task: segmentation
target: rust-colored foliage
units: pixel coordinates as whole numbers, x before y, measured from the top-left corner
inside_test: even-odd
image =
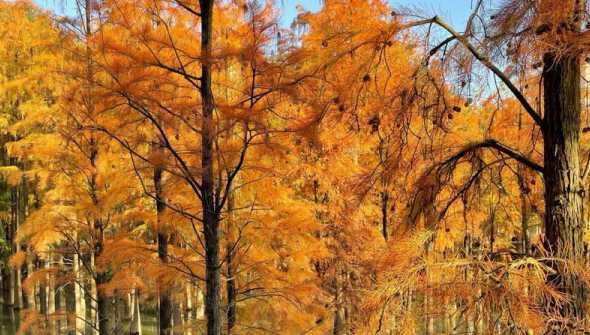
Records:
[[[572,213],[569,198],[587,204],[586,185],[589,172],[587,57],[589,22],[585,1],[475,1],[464,30],[451,27],[441,17],[394,9],[385,1],[325,0],[317,13],[298,8],[299,13],[289,29],[280,22],[281,8],[270,1],[106,0],[76,2],[78,19],[52,17],[28,2],[0,2],[0,222],[6,243],[1,244],[8,303],[22,309],[19,333],[64,334],[138,333],[146,318],[157,318],[161,334],[572,334],[587,329],[586,209],[578,213],[572,241],[548,241],[547,226]],[[549,143],[581,166],[576,172],[560,164],[566,178],[547,178]],[[575,75],[581,66],[583,78],[570,91],[552,65],[570,65]],[[550,99],[546,85],[556,85],[569,104],[543,104]],[[557,106],[575,116],[547,125],[546,116]],[[577,189],[563,186],[575,179],[582,184]],[[547,191],[562,188],[558,201]]]

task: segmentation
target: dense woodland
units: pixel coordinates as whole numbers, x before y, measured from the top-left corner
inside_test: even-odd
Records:
[[[585,189],[590,183],[590,9],[585,0],[473,0],[466,26],[449,25],[441,15],[418,8],[395,8],[381,0],[324,0],[319,11],[311,12],[302,7],[290,25],[280,21],[283,4],[260,0],[66,0],[67,17],[41,9],[29,1],[0,1],[0,285],[4,319],[0,334],[96,335],[365,334],[385,335],[406,334],[588,334],[590,330],[590,210],[590,196]]]

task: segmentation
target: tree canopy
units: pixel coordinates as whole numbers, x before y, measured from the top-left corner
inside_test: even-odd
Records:
[[[589,331],[589,233],[586,189],[590,172],[589,54],[590,8],[584,0],[473,1],[465,27],[452,27],[442,16],[425,14],[417,8],[397,8],[382,0],[325,0],[315,13],[300,7],[290,27],[280,22],[283,5],[263,0],[78,0],[68,4],[75,10],[68,18],[20,1],[0,1],[0,284],[8,334],[93,335],[120,334],[334,334],[583,334]]]

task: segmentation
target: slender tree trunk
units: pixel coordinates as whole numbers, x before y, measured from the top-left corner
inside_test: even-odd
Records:
[[[527,171],[526,167],[522,164],[518,164],[517,170],[518,178],[517,177],[520,191],[521,213],[521,251],[523,255],[527,256],[530,250],[529,233],[529,221],[530,213],[529,206],[527,200],[527,195],[529,191],[526,183]],[[522,113],[519,113],[518,120],[518,138],[520,142],[520,138],[522,127]]]
[[[73,270],[75,278],[74,289],[74,295],[75,311],[74,315],[75,319],[75,335],[84,335],[86,326],[85,319],[86,321],[86,304],[85,302],[83,284],[84,280],[81,272],[79,256],[76,252],[73,256]]]
[[[13,287],[13,294],[14,308],[19,309],[23,307],[22,277],[21,266],[17,266],[13,271],[13,278],[14,282]],[[13,234],[13,239],[15,239],[15,234],[19,226],[19,186],[14,186],[11,191],[11,222]],[[15,253],[21,251],[21,245],[15,240],[14,241],[13,249]]]
[[[387,171],[383,170],[381,177],[381,187],[382,189],[380,195],[381,205],[382,227],[382,234],[383,238],[387,241],[389,237],[389,226],[388,215],[390,195],[388,191],[389,179],[387,175]],[[388,165],[386,163],[388,154],[385,145],[385,141],[380,137],[379,150],[379,156],[380,162],[384,167]]]
[[[33,283],[29,292],[27,292],[27,305],[26,307],[31,310],[36,310],[37,308],[36,299],[38,283]],[[33,260],[28,259],[27,264],[27,277],[30,277],[34,271],[34,267]],[[30,258],[32,256],[32,252],[31,254],[26,258]]]
[[[17,333],[19,318],[18,320],[19,317],[16,311],[12,308],[11,307],[8,311],[9,315],[8,314],[9,323],[10,321],[9,327],[11,334],[15,334]]]
[[[389,193],[384,187],[384,189],[381,193],[381,204],[382,226],[382,233],[383,237],[387,242],[389,235],[388,228],[389,224],[388,219],[387,213],[388,215],[389,199]]]
[[[39,283],[38,294],[38,311],[43,315],[47,316],[48,302],[48,296],[47,292],[48,290],[47,281],[44,282],[40,284]],[[39,260],[37,264],[38,269],[39,268],[44,268],[44,262],[43,260]],[[46,274],[46,280],[50,279],[49,278]]]
[[[96,270],[95,261],[102,254],[104,241],[104,221],[96,216],[93,220],[93,235],[94,249],[90,252],[91,282],[92,306],[91,310],[92,322],[100,335],[107,335],[111,330],[111,321],[109,313],[109,308],[110,300],[99,287],[108,282],[108,273]],[[93,5],[91,0],[84,0],[84,32],[86,39],[86,50],[85,59],[86,63],[85,100],[85,107],[89,115],[94,116],[93,85],[93,77],[92,54],[90,40],[93,34],[92,29],[92,7]],[[95,133],[91,132],[88,144],[89,150],[89,162],[93,169],[89,183],[89,195],[94,206],[99,207],[99,197],[96,168],[99,152],[99,144]]]
[[[334,293],[335,294],[334,298],[335,302],[334,321],[332,335],[343,335],[347,334],[347,324],[346,311],[344,301],[344,294],[343,290],[344,282],[342,276],[342,269],[336,263],[336,271],[334,279],[335,288]]]
[[[15,309],[19,309],[23,308],[23,299],[22,280],[22,276],[21,267],[19,266],[13,270],[14,274],[14,288],[13,292],[14,296],[14,307]],[[20,246],[17,242],[16,251],[19,252],[20,250]]]
[[[221,284],[219,250],[219,215],[216,209],[215,203],[213,167],[213,116],[214,104],[213,100],[211,71],[212,37],[213,0],[200,0],[201,18],[201,51],[202,63],[201,86],[200,91],[202,102],[202,122],[201,153],[202,175],[201,179],[203,216],[206,262],[206,300],[205,307],[207,318],[207,335],[220,335],[222,327],[221,322],[220,290]]]
[[[47,285],[46,289],[47,303],[47,310],[46,314],[48,318],[49,335],[54,335],[57,333],[56,322],[56,309],[55,311],[56,303],[56,298],[55,275],[52,273],[47,273]],[[51,255],[45,265],[46,270],[51,268],[54,257],[55,256]]]
[[[203,320],[205,317],[205,308],[204,297],[202,289],[198,286],[196,289],[196,319],[199,320]]]
[[[432,307],[433,307],[432,297],[428,296],[426,293],[425,297],[424,306],[426,317],[426,326],[427,334],[430,335],[434,335],[435,333],[435,319],[434,319]]]
[[[184,307],[184,303],[181,298],[176,305],[175,303],[173,317],[173,334],[176,335],[184,335],[183,311]]]
[[[526,190],[525,178],[522,174],[524,173],[524,169],[520,164],[518,170],[519,177],[518,177],[520,189],[521,221],[521,251],[523,255],[528,255],[530,250],[529,233],[529,221],[530,213],[528,203],[526,198],[527,188]]]
[[[158,255],[160,262],[164,265],[168,263],[168,234],[163,226],[162,217],[165,210],[165,205],[162,184],[163,169],[161,165],[156,165],[154,169],[154,174],[153,179],[155,191],[157,219],[157,241]],[[171,335],[172,310],[172,304],[168,289],[162,285],[159,285],[159,307],[158,311],[159,329],[159,335]],[[160,144],[158,143],[154,144],[154,150],[161,150]]]
[[[14,280],[13,276],[14,271],[9,268],[7,269],[2,269],[3,276],[2,280],[3,280],[4,299],[4,303],[6,306],[10,306],[10,308],[14,308],[14,284],[13,286]],[[6,240],[10,242],[10,239]]]
[[[476,309],[475,330],[475,334],[482,335],[486,334],[485,333],[485,328],[484,319],[485,321],[484,307],[482,302],[480,298],[482,295],[482,291],[480,287],[477,291],[477,295],[478,299],[477,300],[475,304]]]
[[[132,316],[130,322],[130,335],[142,335],[141,322],[141,316],[139,300],[139,292],[137,289],[133,289],[131,293],[131,305],[128,307],[132,310],[131,314]]]
[[[97,271],[93,260],[102,252],[102,230],[99,231],[99,240],[101,241],[96,248],[96,252],[92,257],[92,267],[95,274],[94,283],[91,283],[92,287],[93,303],[91,304],[97,308],[92,310],[96,312],[96,316],[92,315],[93,323],[98,319],[97,327],[98,325],[98,334],[103,335],[111,334],[113,327],[112,321],[110,313],[111,298],[107,297],[104,292],[100,288],[100,286],[108,282],[107,274],[104,272]]]
[[[61,291],[56,290],[56,297],[58,309],[60,317],[58,319],[57,324],[58,330],[58,334],[62,335],[62,330],[68,328],[68,314],[66,300],[66,289],[62,287]],[[59,268],[66,269],[65,261],[64,260],[65,256],[61,256],[58,266]],[[78,285],[74,283],[74,288]],[[75,276],[75,271],[74,274]]]
[[[185,287],[186,295],[186,304],[185,327],[184,327],[186,335],[192,335],[193,327],[193,312],[194,308],[193,301],[193,286],[192,282],[188,282]]]
[[[226,275],[227,281],[226,285],[227,303],[227,334],[231,335],[236,322],[236,306],[237,304],[236,299],[237,294],[234,259],[233,247],[232,243],[237,243],[234,239],[233,233],[234,217],[233,212],[235,208],[234,204],[235,198],[234,190],[232,190],[228,200],[228,212],[226,246]]]
[[[227,334],[230,335],[231,334],[236,322],[236,296],[237,294],[235,277],[233,260],[233,256],[229,249],[230,254],[227,255],[228,259],[226,260],[227,278],[226,291],[227,289],[227,329]]]
[[[545,234],[548,247],[554,256],[567,262],[582,264],[584,255],[583,239],[584,229],[582,201],[583,197],[582,181],[580,174],[580,145],[579,140],[581,107],[580,84],[580,61],[578,56],[569,54],[558,57],[547,53],[544,57],[544,103],[545,117],[543,127],[544,138],[545,190]],[[567,271],[568,265],[558,261],[553,264],[558,274],[550,276],[551,281],[563,292],[570,296],[571,301],[561,308],[562,315],[572,322],[581,321],[584,316],[584,306],[587,290],[583,282],[577,275]],[[566,334],[571,332],[555,330],[552,334]],[[564,325],[555,325],[559,328]]]

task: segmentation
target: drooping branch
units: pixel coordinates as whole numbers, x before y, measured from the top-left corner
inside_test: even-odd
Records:
[[[422,185],[418,190],[410,204],[407,216],[409,225],[414,224],[419,216],[427,215],[432,222],[443,218],[448,210],[454,202],[464,195],[470,188],[478,182],[482,173],[490,167],[498,163],[504,162],[508,159],[513,159],[533,170],[543,174],[544,168],[518,151],[503,144],[494,139],[488,139],[480,142],[475,142],[467,145],[453,155],[440,163],[430,167],[426,173],[421,177],[418,183]],[[433,206],[436,197],[447,184],[451,182],[451,177],[457,166],[464,160],[471,161],[474,168],[474,172],[455,195],[447,202],[442,211],[437,214]],[[492,162],[485,162],[478,153],[485,148],[494,150],[503,155]]]
[[[526,157],[526,156],[517,150],[509,147],[494,139],[488,139],[481,142],[472,143],[468,145],[450,158],[446,160],[448,162],[457,160],[469,153],[479,149],[485,148],[489,148],[494,149],[499,152],[505,154],[511,158],[540,173],[544,173],[544,167]]]

